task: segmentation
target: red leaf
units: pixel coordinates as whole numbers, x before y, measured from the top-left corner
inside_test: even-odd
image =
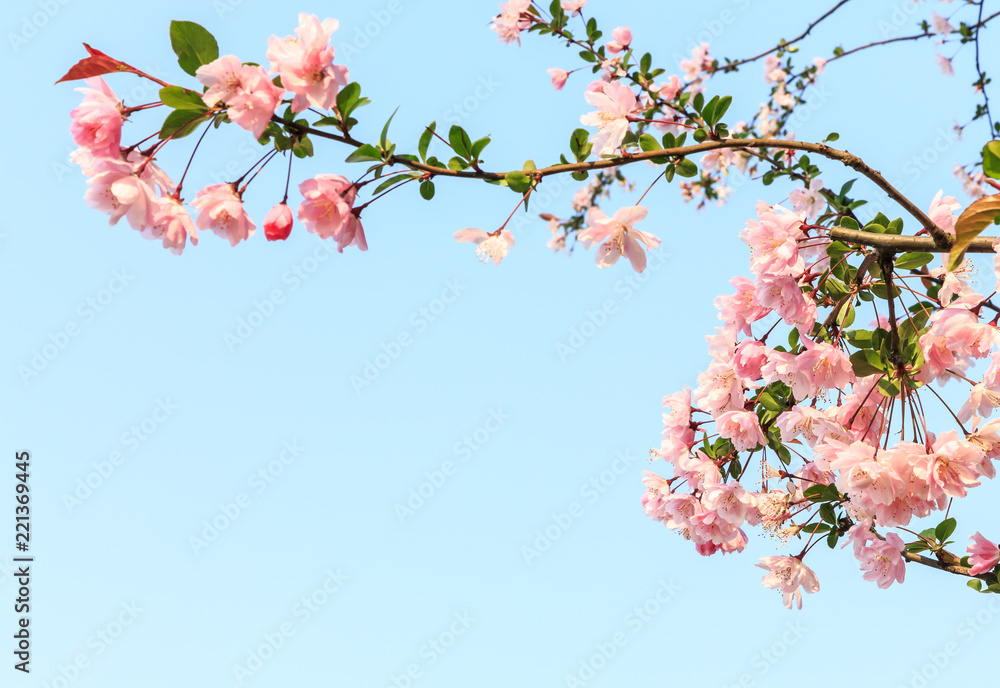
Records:
[[[84,43],[84,46],[90,54],[89,58],[84,58],[75,65],[61,78],[57,82],[76,80],[117,72],[129,72],[142,75],[139,70],[125,63],[115,59]]]

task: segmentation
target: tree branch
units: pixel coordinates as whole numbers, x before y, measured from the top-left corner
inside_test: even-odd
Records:
[[[980,579],[988,582],[992,582],[992,578],[984,574],[975,576],[969,575],[970,568],[955,564],[947,564],[937,560],[911,552],[903,550],[902,557],[907,561],[920,564],[957,575]]]
[[[890,250],[894,252],[916,252],[939,253],[949,252],[951,248],[939,246],[932,237],[906,236],[866,232],[839,227],[833,227],[828,230],[829,237],[833,240],[837,240],[852,244],[858,244],[882,250]],[[966,252],[969,253],[993,253],[993,237],[976,237]]]
[[[714,71],[723,73],[734,71],[740,66],[751,63],[779,50],[783,47],[792,45],[808,36],[813,28],[830,16],[838,9],[851,0],[841,0],[836,5],[816,20],[808,25],[807,29],[799,36],[789,41],[782,40],[780,44],[758,55],[748,58],[728,63],[719,67]]]

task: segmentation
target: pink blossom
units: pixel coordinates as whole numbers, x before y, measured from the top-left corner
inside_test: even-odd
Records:
[[[822,74],[824,70],[827,59],[820,57],[816,57],[812,59],[816,69],[814,76],[818,76]]]
[[[298,209],[298,219],[306,226],[308,231],[325,239],[332,238],[336,240],[338,251],[342,253],[345,247],[356,246],[362,251],[367,251],[366,238],[358,216],[352,211],[358,187],[342,176],[333,174],[320,174],[299,184],[299,189],[304,199]]]
[[[124,160],[102,159],[99,172],[88,180],[89,188],[85,195],[85,199],[89,206],[110,214],[109,224],[114,225],[125,215],[130,225],[133,229],[140,229],[150,224],[153,210],[157,202],[156,194],[151,185],[137,175],[132,164]]]
[[[865,572],[863,578],[868,581],[875,581],[880,589],[889,588],[893,582],[903,583],[905,576],[905,563],[901,554],[904,544],[900,537],[894,533],[889,533],[884,540],[874,539],[870,545],[855,549],[856,556],[861,564],[861,570]]]
[[[751,279],[741,276],[737,276],[730,280],[730,284],[736,288],[736,293],[732,295],[720,295],[712,302],[719,311],[719,318],[727,324],[735,326],[739,330],[749,335],[751,331],[750,325],[768,314],[769,310],[761,305],[757,298],[756,287]]]
[[[757,293],[760,304],[765,307],[774,309],[785,322],[798,328],[800,332],[810,332],[816,320],[818,313],[815,303],[802,292],[797,282],[789,276],[765,274],[759,278]]]
[[[591,208],[587,216],[587,228],[580,232],[577,238],[587,250],[594,245],[600,243],[595,262],[601,269],[615,264],[622,255],[628,258],[634,270],[639,273],[643,272],[646,266],[646,256],[643,246],[647,249],[653,249],[660,245],[660,238],[636,229],[634,225],[646,217],[648,209],[642,206],[632,206],[619,209],[610,219],[597,207]]]
[[[782,442],[787,443],[794,440],[801,435],[810,446],[814,446],[820,441],[827,437],[841,441],[848,439],[847,432],[824,412],[811,407],[800,405],[796,405],[778,416],[775,424],[780,430]]]
[[[669,102],[674,100],[683,88],[683,84],[678,75],[673,75],[665,82],[653,88],[663,100]]]
[[[739,375],[748,381],[755,381],[761,379],[763,366],[767,363],[770,352],[763,343],[754,339],[745,339],[736,346],[732,359],[732,365]]]
[[[186,239],[190,236],[192,245],[197,245],[198,241],[197,230],[190,216],[177,199],[169,197],[159,199],[152,211],[149,225],[141,230],[142,235],[149,239],[161,239],[163,247],[180,256],[186,244]]]
[[[568,77],[568,73],[566,71],[556,68],[547,69],[547,73],[550,74],[552,86],[557,90],[562,90]]]
[[[721,437],[728,439],[732,442],[737,451],[748,451],[766,443],[766,439],[761,428],[756,414],[748,411],[730,411],[721,415],[716,419],[718,432]]]
[[[693,391],[693,398],[699,408],[711,414],[714,419],[728,411],[740,411],[744,410],[746,399],[744,395],[745,388],[741,377],[737,374],[732,365],[715,362],[696,378],[700,385]]]
[[[699,45],[694,47],[690,58],[681,61],[679,65],[682,70],[685,70],[685,79],[690,82],[700,81],[703,72],[711,70],[713,60],[710,56],[708,43],[703,42]]]
[[[293,218],[291,210],[287,204],[283,202],[273,207],[265,217],[263,225],[267,241],[287,240],[293,225]]]
[[[632,33],[628,27],[617,27],[612,32],[613,39],[606,44],[607,51],[612,54],[616,54],[628,48],[633,38]]]
[[[1000,561],[1000,549],[998,545],[987,539],[977,532],[969,538],[971,543],[967,549],[970,566],[969,575],[975,576],[991,572]]]
[[[855,375],[849,359],[844,352],[834,346],[824,343],[816,343],[805,337],[800,338],[806,349],[797,358],[797,363],[809,379],[810,389],[806,396],[814,396],[831,389],[844,389],[855,381]]]
[[[340,25],[336,19],[324,19],[321,23],[317,16],[306,13],[299,13],[299,27],[295,29],[296,36],[277,37],[272,35],[268,42],[267,56],[270,62],[269,72],[280,74],[282,86],[295,94],[292,104],[292,112],[300,112],[310,106],[328,110],[333,108],[340,88],[347,85],[349,76],[346,66],[332,64],[336,52],[330,45],[330,38]]]
[[[750,262],[751,271],[758,275],[780,275],[799,276],[804,270],[804,263],[797,249],[797,240],[804,237],[801,227],[802,223],[800,218],[781,206],[771,206],[761,201],[757,205],[758,220],[749,220],[740,234],[740,239],[750,247],[752,251]]]
[[[81,104],[69,113],[72,119],[70,131],[76,144],[85,148],[94,156],[101,157],[120,158],[120,145],[123,116],[121,102],[100,76],[84,80],[91,87],[75,89],[85,95]]]
[[[530,27],[531,23],[529,19],[522,17],[522,13],[526,12],[530,6],[532,0],[512,0],[500,4],[500,14],[493,21],[490,27],[497,34],[500,41],[507,44],[516,42],[520,45],[520,32]]]
[[[243,65],[235,55],[226,55],[196,69],[196,78],[210,88],[201,96],[208,107],[212,107],[221,102],[226,105],[229,118],[238,125],[254,134],[259,139],[284,95],[284,90],[275,86],[264,69],[257,65]]]
[[[775,83],[784,82],[788,74],[780,66],[780,59],[773,54],[766,57],[764,64],[764,78],[767,83]]]
[[[770,572],[762,578],[762,584],[766,587],[779,590],[783,595],[783,601],[786,607],[791,609],[794,601],[800,610],[802,605],[800,588],[811,594],[819,591],[820,587],[816,574],[810,569],[797,557],[785,556],[770,556],[761,558],[756,566]]]
[[[931,28],[931,32],[940,35],[950,33],[955,31],[954,27],[943,17],[932,11]]]
[[[791,388],[793,396],[800,400],[808,396],[811,385],[809,377],[799,365],[796,355],[790,353],[767,349],[766,363],[761,367],[761,376],[766,383],[781,382]]]
[[[956,498],[966,497],[968,488],[979,486],[980,466],[984,453],[982,447],[975,443],[959,438],[956,431],[950,430],[938,436],[932,446],[933,453],[927,455],[913,467],[914,476],[923,483],[924,491],[919,495],[925,499],[944,501],[949,497]]]
[[[952,65],[952,60],[943,56],[939,53],[935,53],[937,66],[943,75],[948,76],[954,76],[954,69]]]
[[[932,201],[928,211],[928,217],[940,228],[951,235],[955,235],[955,225],[957,221],[954,211],[958,210],[962,206],[954,196],[942,197],[943,191],[939,190]]]
[[[561,0],[561,7],[564,12],[571,13],[581,14],[581,8],[586,4],[587,0]]]
[[[511,233],[505,229],[498,230],[492,233],[488,233],[481,229],[475,228],[469,228],[455,232],[455,239],[459,242],[471,242],[477,245],[476,253],[485,264],[491,257],[497,266],[507,254],[510,247],[515,245],[514,239]]]
[[[592,139],[594,153],[598,156],[613,154],[619,146],[629,128],[628,116],[638,108],[638,102],[631,88],[619,81],[614,81],[603,84],[599,92],[587,92],[584,97],[590,105],[598,108],[598,110],[581,116],[580,120],[582,124],[595,127],[599,130]]]
[[[822,195],[823,183],[821,179],[817,178],[813,178],[810,182],[807,188],[802,187],[798,187],[792,190],[789,194],[789,201],[792,203],[794,212],[798,213],[803,217],[808,217],[809,221],[813,224],[825,205],[825,199]]]
[[[201,211],[196,221],[198,228],[212,230],[216,235],[227,239],[233,247],[241,241],[247,239],[255,233],[256,226],[244,209],[242,200],[232,183],[210,185],[199,191],[191,206]]]

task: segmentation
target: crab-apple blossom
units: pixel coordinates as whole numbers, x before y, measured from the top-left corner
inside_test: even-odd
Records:
[[[454,235],[457,242],[468,242],[476,244],[476,254],[484,264],[491,258],[495,265],[499,265],[502,259],[507,255],[509,248],[515,245],[514,238],[508,230],[502,229],[490,233],[478,228],[468,228],[456,231]]]
[[[617,54],[628,48],[631,43],[633,38],[631,30],[627,26],[615,28],[612,32],[612,36],[613,40],[609,41],[606,45],[606,50],[612,54]]]
[[[557,90],[561,90],[564,86],[568,77],[568,73],[566,71],[556,68],[551,68],[546,71],[550,75],[552,86]]]
[[[823,183],[821,179],[815,178],[809,181],[808,187],[798,187],[789,192],[789,201],[793,207],[793,211],[807,217],[810,222],[814,222],[822,211],[825,205],[825,199],[822,195]]]
[[[193,246],[198,244],[198,232],[191,217],[178,200],[172,197],[165,197],[158,200],[152,211],[149,224],[142,229],[141,233],[145,238],[162,240],[162,245],[176,255],[181,255],[189,237]]]
[[[256,232],[256,226],[245,210],[242,199],[233,184],[215,184],[200,190],[190,205],[201,211],[196,221],[198,228],[209,229],[218,236],[227,239],[232,247],[240,242],[248,239]]]
[[[81,104],[70,112],[72,120],[70,128],[74,143],[88,150],[91,155],[99,157],[119,158],[122,127],[124,117],[121,102],[102,78],[98,76],[84,80],[88,87],[75,89],[85,95]]]
[[[292,112],[300,112],[311,106],[327,110],[334,108],[339,90],[348,84],[349,72],[345,66],[333,64],[335,50],[330,44],[331,35],[340,27],[336,19],[325,19],[321,22],[317,16],[303,12],[299,14],[299,27],[295,29],[296,36],[277,37],[272,35],[268,42],[267,57],[270,62],[269,72],[280,76],[283,87],[295,94],[292,104]]]
[[[580,116],[580,121],[583,125],[596,127],[599,131],[592,139],[594,155],[611,155],[620,145],[629,127],[628,117],[638,108],[638,101],[632,89],[620,81],[611,81],[600,86],[600,91],[584,93],[586,101],[599,110]]]
[[[260,138],[284,95],[284,89],[275,86],[264,69],[258,65],[243,65],[235,55],[226,55],[198,68],[195,76],[209,89],[201,96],[208,107],[213,107],[218,101],[226,105],[229,118],[236,124],[253,133],[255,138]]]
[[[797,557],[787,556],[768,556],[761,558],[756,566],[769,571],[762,579],[762,584],[766,587],[779,590],[782,594],[784,605],[791,610],[794,601],[798,608],[802,609],[802,590],[811,594],[819,591],[820,587],[817,575]]]
[[[891,586],[893,582],[903,583],[905,576],[905,563],[901,554],[904,544],[901,538],[894,533],[889,533],[884,540],[872,539],[871,543],[856,549],[856,556],[861,565],[860,569],[864,571],[863,578],[868,581],[876,582],[879,588],[885,589]]]
[[[967,549],[970,566],[969,575],[976,576],[992,571],[1000,561],[1000,547],[977,532],[969,538],[971,543]]]
[[[304,199],[298,209],[298,218],[306,227],[308,231],[324,239],[333,238],[337,243],[338,251],[342,253],[345,247],[356,246],[362,251],[367,251],[367,243],[363,228],[354,208],[358,187],[343,176],[332,174],[320,174],[299,184],[299,190]]]
[[[654,235],[635,229],[634,225],[646,217],[649,209],[642,206],[632,206],[619,209],[610,219],[597,207],[591,208],[587,215],[587,228],[578,234],[578,240],[588,249],[600,243],[595,260],[599,267],[604,268],[615,264],[621,256],[627,257],[635,271],[639,273],[643,272],[647,264],[645,249],[653,249],[660,245],[660,239]]]
[[[580,14],[582,7],[586,4],[587,0],[561,0],[561,7],[564,12],[571,13]]]
[[[290,234],[293,224],[293,218],[291,210],[287,204],[283,202],[273,207],[265,217],[263,223],[266,239],[270,241],[286,240]]]

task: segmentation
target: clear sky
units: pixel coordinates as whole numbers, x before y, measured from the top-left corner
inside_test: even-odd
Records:
[[[995,677],[1000,603],[967,590],[961,578],[910,567],[905,584],[883,591],[862,580],[850,553],[816,549],[811,558],[823,588],[789,613],[752,565],[777,545],[755,535],[743,555],[703,558],[685,541],[644,516],[639,501],[650,447],[659,445],[661,396],[694,382],[707,359],[703,337],[718,324],[711,302],[747,264],[738,234],[758,199],[781,202],[789,187],[744,185],[726,207],[696,211],[665,184],[650,192],[644,228],[665,240],[641,280],[623,263],[601,272],[583,250],[569,258],[547,250],[548,228],[536,218],[515,227],[517,245],[499,267],[477,263],[472,248],[451,238],[462,227],[499,227],[516,200],[509,191],[481,184],[440,182],[430,204],[411,185],[365,211],[369,252],[330,253],[298,224],[287,243],[267,243],[261,233],[235,248],[208,232],[179,258],[84,205],[84,178],[67,163],[69,112],[80,99],[71,85],[52,83],[84,54],[83,41],[173,83],[194,84],[177,66],[167,37],[170,19],[197,21],[216,34],[223,52],[263,64],[268,35],[292,33],[299,10],[340,19],[334,45],[373,104],[360,111],[359,135],[374,139],[397,105],[391,137],[410,149],[429,120],[494,137],[484,157],[494,170],[557,161],[586,106],[582,73],[556,93],[544,69],[576,67],[575,53],[532,34],[521,47],[500,45],[488,27],[495,3],[362,0],[282,6],[267,0],[153,3],[11,0],[3,21],[5,62],[19,91],[6,96],[0,270],[3,288],[1,416],[7,469],[0,481],[6,523],[13,532],[14,451],[30,449],[32,508],[32,673],[25,677],[11,668],[17,584],[0,569],[1,685],[99,687],[340,685],[367,688],[677,685],[841,685],[848,674],[868,685],[947,685]],[[830,65],[797,136],[818,141],[831,131],[925,207],[938,189],[961,196],[951,165],[973,159],[983,132],[954,141],[949,128],[972,112],[970,49],[961,51],[951,80],[934,68],[935,45],[910,42]],[[607,30],[624,23],[668,70],[702,33],[718,56],[746,57],[797,33],[829,3],[718,1],[680,3],[592,0],[587,7]],[[935,6],[875,0],[853,4],[801,46],[808,57],[908,31]],[[206,140],[187,185],[191,193],[254,161],[248,134],[232,128]],[[728,120],[750,117],[766,94],[759,64],[713,83],[712,91],[736,96]],[[961,505],[958,536],[999,531],[996,484],[985,484]],[[292,170],[299,180],[320,172],[358,175],[342,147],[317,141],[318,155]],[[276,166],[252,185],[246,201],[257,221],[280,197],[284,171]],[[576,183],[565,181],[531,209],[565,215]],[[132,105],[156,98],[131,76],[113,75],[108,83]],[[655,171],[636,165],[637,193],[619,192],[604,208],[633,204]],[[176,180],[192,144],[184,141],[162,159]],[[837,188],[852,176],[829,164],[823,180]],[[570,355],[559,352],[581,328],[590,334]],[[125,129],[130,141],[150,133],[151,119]],[[986,42],[984,60],[997,71],[997,45]],[[10,542],[0,549],[5,568],[15,553]],[[38,375],[19,374],[39,354]]]

